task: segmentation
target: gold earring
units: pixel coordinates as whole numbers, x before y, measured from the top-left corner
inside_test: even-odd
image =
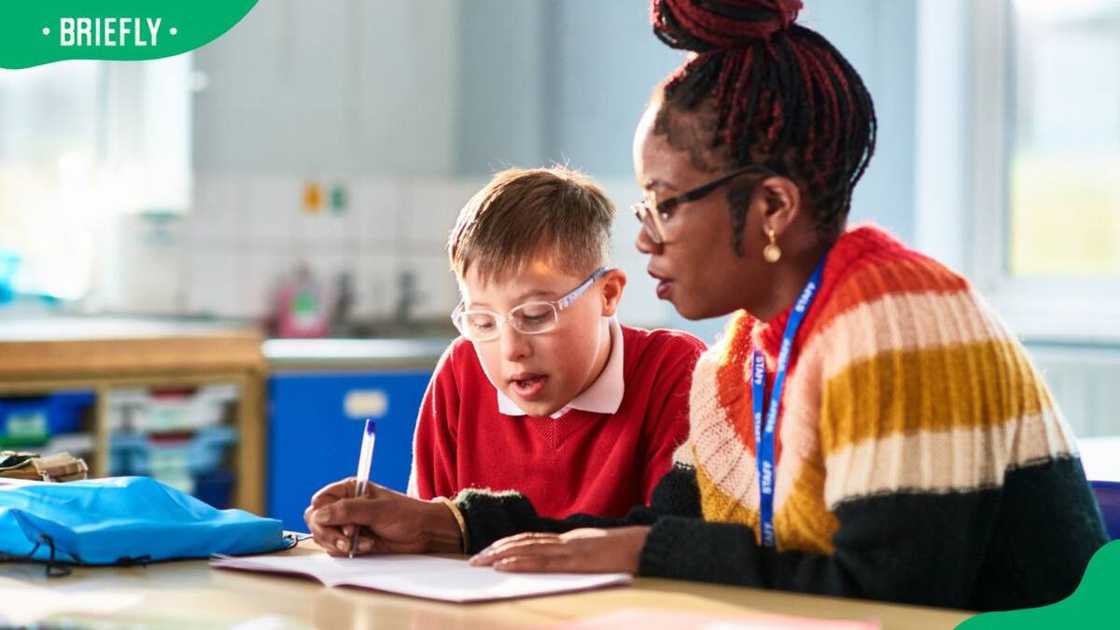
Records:
[[[767,228],[767,233],[770,243],[764,247],[762,252],[764,260],[769,263],[775,263],[781,258],[782,252],[776,241],[776,234],[773,228]]]

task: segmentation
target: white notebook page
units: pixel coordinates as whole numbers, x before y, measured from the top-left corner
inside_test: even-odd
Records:
[[[517,598],[591,589],[607,586],[630,583],[632,579],[629,574],[523,574],[498,572],[488,567],[471,567],[465,560],[419,555],[366,556],[352,559],[336,558],[321,554],[260,556],[247,558],[219,557],[211,560],[211,567],[266,572],[277,572],[311,576],[328,586],[353,586],[430,599],[455,602],[468,602]]]

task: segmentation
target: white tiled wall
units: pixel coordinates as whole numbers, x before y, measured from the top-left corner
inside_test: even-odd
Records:
[[[354,315],[363,318],[382,318],[392,315],[395,307],[395,289],[397,284],[396,275],[397,259],[393,254],[380,252],[376,249],[374,254],[364,249],[359,256],[354,281],[355,287]]]
[[[257,176],[243,179],[231,186],[238,191],[237,199],[229,198],[225,207],[225,212],[243,215],[246,235],[245,245],[254,248],[278,248],[292,246],[297,235],[295,227],[301,200],[301,181],[277,176]],[[199,204],[193,209],[200,217],[207,211],[201,207],[203,200],[201,191],[205,190],[207,176],[200,175],[197,182]],[[230,179],[224,176],[213,176],[218,181]]]
[[[273,175],[233,176],[199,171],[195,180],[195,203],[187,220],[183,276],[187,282],[186,311],[236,317],[263,317],[271,307],[270,298],[283,277],[291,273],[301,264],[307,264],[320,282],[333,287],[340,272],[351,273],[355,292],[354,314],[365,317],[390,315],[396,309],[399,274],[409,270],[416,275],[419,300],[414,310],[414,317],[440,317],[450,312],[457,300],[457,290],[444,253],[446,237],[461,206],[484,181],[431,178],[318,178],[326,195],[335,184],[343,185],[347,194],[347,208],[338,214],[327,207],[315,214],[303,211],[302,194],[308,179]]]
[[[351,188],[350,202],[357,222],[356,229],[359,253],[363,256],[373,256],[392,257],[396,255],[399,227],[407,210],[409,194],[407,181],[399,179],[379,178],[370,178],[356,181]]]
[[[321,284],[334,288],[339,273],[350,273],[354,291],[353,314],[362,319],[392,317],[396,311],[401,273],[414,273],[418,295],[412,311],[414,318],[432,319],[446,317],[458,300],[457,286],[445,255],[446,239],[463,204],[486,182],[484,178],[388,177],[318,179],[326,191],[336,184],[344,185],[349,200],[345,212],[336,213],[327,208],[313,215],[302,210],[302,195],[307,179],[272,175],[245,176],[197,172],[191,213],[165,230],[172,238],[152,241],[152,227],[142,218],[122,223],[119,242],[135,244],[121,260],[104,300],[108,308],[128,311],[263,319],[270,312],[278,284],[305,263]],[[619,207],[614,234],[613,265],[627,272],[628,283],[619,314],[625,323],[656,327],[669,321],[669,306],[655,298],[654,283],[645,272],[646,259],[633,248],[639,225],[627,208],[638,193],[632,181],[624,179],[599,182]]]
[[[239,186],[232,177],[221,175],[196,176],[193,191],[191,212],[188,223],[188,245],[190,249],[212,247],[220,245],[231,249],[241,244],[247,217],[243,209],[247,204],[247,192],[244,186]]]
[[[409,181],[409,201],[414,211],[408,214],[404,221],[404,232],[405,240],[414,245],[423,247],[434,253],[443,254],[448,236],[463,205],[480,189],[487,183],[487,178],[466,178],[450,180],[435,178],[414,178]]]
[[[448,314],[458,300],[457,287],[446,258],[445,242],[461,206],[487,181],[483,178],[401,177],[317,178],[327,192],[335,183],[344,185],[348,196],[347,211],[337,214],[327,208],[314,215],[302,210],[302,192],[307,179],[274,175],[237,176],[218,173],[198,172],[195,179],[195,201],[184,231],[182,279],[186,287],[185,312],[238,317],[263,317],[271,307],[271,297],[282,277],[306,262],[320,281],[332,287],[339,272],[350,272],[355,292],[354,315],[361,317],[387,317],[395,312],[400,273],[410,271],[416,275],[419,296],[412,315],[419,318],[439,318]],[[613,263],[627,272],[629,280],[620,313],[624,322],[655,327],[667,321],[667,305],[655,299],[653,282],[645,272],[645,259],[633,248],[639,225],[627,209],[638,193],[632,181],[623,179],[600,182],[619,209],[615,229]]]
[[[183,273],[187,286],[187,295],[185,309],[189,314],[206,313],[218,315],[230,315],[243,312],[236,306],[248,302],[238,295],[239,282],[237,282],[240,261],[232,248],[209,247],[190,251],[183,269]]]

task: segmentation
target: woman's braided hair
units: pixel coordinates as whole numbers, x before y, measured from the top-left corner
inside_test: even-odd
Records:
[[[871,97],[858,73],[835,47],[814,30],[795,24],[802,0],[652,0],[651,15],[655,33],[667,46],[697,52],[666,80],[660,88],[661,115],[708,110],[714,116],[708,149],[723,150],[734,168],[756,163],[795,181],[806,195],[820,235],[830,241],[836,238],[849,212],[853,189],[865,171],[875,148],[876,118]],[[744,190],[731,187],[734,246],[738,252],[746,210]]]

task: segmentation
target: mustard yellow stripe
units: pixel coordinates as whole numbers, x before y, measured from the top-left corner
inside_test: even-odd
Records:
[[[705,520],[711,522],[734,523],[746,525],[754,529],[757,541],[758,533],[759,516],[757,511],[744,506],[722,491],[701,466],[695,470],[700,493],[702,513]]]
[[[812,553],[829,554],[833,553],[832,537],[840,526],[834,514],[828,511],[823,504],[823,468],[818,465],[807,471],[809,475],[798,475],[791,493],[774,516],[774,524],[780,550],[795,550]],[[738,502],[722,491],[705,472],[702,468],[696,468],[696,474],[701,497],[702,513],[706,521],[747,525],[754,532],[756,543],[760,543],[758,512]]]
[[[830,512],[824,503],[825,470],[823,464],[817,458],[803,466],[795,481],[794,487],[775,515],[774,524],[778,539],[778,547],[782,550],[793,549],[805,552],[831,555],[834,551],[832,537],[839,528],[839,522],[834,513]]]
[[[1017,341],[1002,339],[907,351],[883,351],[866,360],[855,362],[826,381],[822,394],[821,445],[825,455],[868,439],[926,431],[944,431],[956,428],[994,425],[1040,412],[1053,407],[1049,394]]]

